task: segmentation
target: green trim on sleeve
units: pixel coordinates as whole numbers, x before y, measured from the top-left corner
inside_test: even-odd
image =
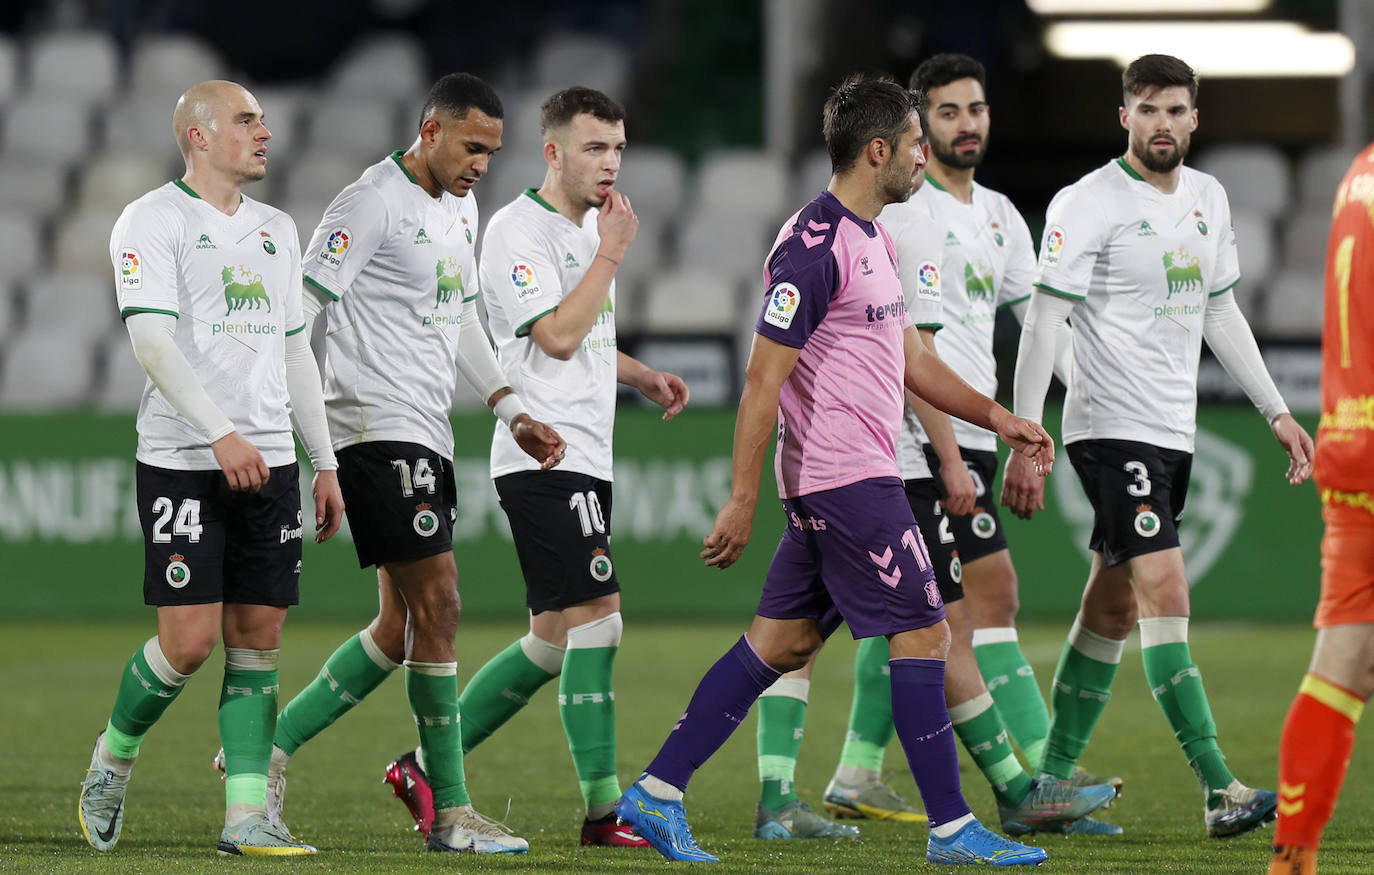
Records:
[[[286,332],[285,336],[289,337],[301,333],[305,328],[305,324],[304,322],[297,328]]]
[[[919,329],[929,329],[933,332],[937,332],[944,327],[943,323],[915,323],[915,327]]]
[[[557,212],[556,208],[551,205],[539,195],[535,188],[526,188],[524,193],[545,209],[551,212]]]
[[[1002,310],[1013,306],[1029,299],[1031,296],[1029,293],[1025,295],[998,305],[997,310]]]
[[[533,324],[550,313],[554,312],[558,308],[556,306],[548,309],[531,318],[517,327],[514,333],[515,337],[523,337],[528,335]]]
[[[179,319],[179,313],[176,311],[153,308],[131,307],[125,307],[120,312],[120,316],[121,320],[127,320],[128,316],[144,313],[154,313],[172,316]]]
[[[1116,157],[1116,162],[1129,176],[1138,181],[1144,181],[1143,177],[1126,161],[1124,157]]]
[[[462,299],[462,303],[467,303],[476,300],[480,297],[480,293],[475,293],[470,296],[465,297]]]
[[[1081,301],[1086,299],[1086,295],[1082,295],[1060,290],[1046,284],[1036,281],[1033,285],[1037,288],[1045,292],[1064,298],[1077,301]]]
[[[340,300],[340,295],[336,294],[332,291],[321,284],[308,275],[303,275],[303,281],[307,283],[311,286],[327,295],[334,301]]]
[[[1216,297],[1224,293],[1233,289],[1240,281],[1240,276],[1235,281],[1220,289],[1209,293],[1209,297]]]
[[[402,160],[403,150],[395,150],[390,156],[395,162],[408,180],[418,186],[419,183],[404,164]]]

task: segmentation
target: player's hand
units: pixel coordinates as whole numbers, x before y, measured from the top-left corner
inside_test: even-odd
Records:
[[[755,502],[731,496],[718,513],[712,532],[704,538],[705,549],[699,554],[707,566],[713,566],[723,569],[727,568],[739,558],[751,536]]]
[[[212,443],[211,447],[217,462],[223,471],[231,490],[256,493],[268,482],[271,472],[257,448],[237,431],[234,431]]]
[[[312,494],[315,510],[315,543],[323,543],[331,538],[338,530],[343,521],[344,503],[336,470],[316,471],[312,486]]]
[[[533,419],[526,413],[521,413],[512,419],[510,426],[512,435],[522,450],[528,455],[541,463],[541,470],[548,470],[557,465],[564,457],[566,449],[566,442],[551,426]]]
[[[961,459],[954,464],[942,464],[940,469],[942,482],[945,493],[941,500],[941,505],[948,514],[955,516],[963,516],[971,512],[976,504],[977,496],[976,486],[971,475]]]
[[[629,199],[623,194],[612,189],[600,210],[597,218],[598,232],[601,240],[597,251],[618,262],[622,259],[636,235],[639,225],[639,219],[631,207]]]
[[[665,408],[662,420],[666,422],[682,411],[688,403],[690,393],[686,384],[679,376],[665,372],[650,370],[643,378],[638,388],[645,397]]]
[[[1291,485],[1298,485],[1306,481],[1312,473],[1314,456],[1314,445],[1311,438],[1302,426],[1288,412],[1276,417],[1271,427],[1272,432],[1289,457],[1290,463],[1286,476]]]
[[[1046,477],[1052,470],[1055,455],[1053,440],[1043,427],[1028,419],[1012,415],[1003,408],[998,415],[994,416],[994,424],[999,437],[1016,453],[1026,456],[1034,465],[1035,473]]]
[[[1044,509],[1044,492],[1045,478],[1036,472],[1034,465],[1027,457],[1019,453],[1011,453],[1008,457],[1004,473],[1002,490],[1000,498],[1001,504],[1009,508],[1016,517],[1027,520],[1031,519],[1035,511]]]

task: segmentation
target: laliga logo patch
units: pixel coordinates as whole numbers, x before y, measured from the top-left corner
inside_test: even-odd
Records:
[[[173,554],[165,571],[165,579],[168,584],[175,589],[184,588],[189,582],[191,578],[191,571],[184,561],[184,557],[180,554]]]
[[[785,330],[789,328],[794,318],[799,305],[800,297],[799,289],[791,283],[783,282],[774,286],[770,294],[769,300],[764,313],[764,321]]]
[[[938,267],[934,262],[928,260],[920,263],[917,272],[918,283],[917,288],[917,299],[938,303],[942,300],[940,285],[940,275]]]
[[[611,560],[604,550],[597,548],[593,553],[589,568],[590,575],[598,582],[605,582],[610,579],[613,571]]]
[[[340,227],[332,230],[318,256],[318,260],[329,267],[335,269],[339,268],[351,244],[351,231],[345,227]]]
[[[120,269],[121,273],[120,280],[121,288],[127,290],[140,290],[142,276],[140,266],[140,256],[136,249],[132,248],[121,249],[120,262]]]
[[[541,290],[537,283],[533,268],[523,263],[517,263],[512,266],[510,275],[512,283],[517,291],[517,301],[539,294]]]
[[[1043,260],[1046,265],[1052,267],[1058,265],[1065,240],[1065,234],[1062,228],[1056,225],[1050,227],[1046,234],[1043,255]]]
[[[413,518],[412,524],[415,532],[423,537],[430,537],[437,531],[439,520],[429,504],[421,504],[417,506],[417,511]]]
[[[972,530],[976,536],[982,539],[987,539],[992,537],[996,532],[996,524],[991,514],[984,511],[978,511],[973,517],[971,522]]]
[[[1151,538],[1157,535],[1160,530],[1160,521],[1158,515],[1153,512],[1149,505],[1140,505],[1137,509],[1137,513],[1134,522],[1135,531],[1142,537]]]

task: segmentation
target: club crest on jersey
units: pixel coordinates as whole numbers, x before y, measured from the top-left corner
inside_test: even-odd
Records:
[[[120,287],[125,290],[137,290],[141,288],[142,275],[141,270],[141,260],[137,250],[131,247],[122,249],[120,255]]]
[[[938,266],[931,260],[921,261],[917,269],[917,299],[938,303],[942,300],[940,285],[940,274]]]
[[[1046,266],[1055,267],[1059,262],[1066,237],[1064,230],[1059,226],[1055,225],[1050,227],[1046,233],[1042,257]]]
[[[517,301],[539,294],[541,290],[539,286],[533,269],[525,263],[516,263],[512,266],[510,275],[512,283],[516,290]]]
[[[1004,237],[999,229],[1000,225],[996,222],[991,222],[990,227],[994,232],[993,237],[995,244],[999,247],[1004,246]]]
[[[269,233],[265,231],[260,231],[259,233],[262,240],[262,249],[270,256],[275,256],[277,252],[276,246]]]
[[[613,567],[610,558],[603,549],[599,548],[593,551],[588,573],[598,582],[607,582],[613,574]]]
[[[765,322],[785,330],[791,326],[800,302],[800,291],[794,284],[783,282],[775,285],[771,291],[765,308],[764,317]]]
[[[429,504],[421,504],[417,506],[417,511],[413,518],[412,524],[415,532],[423,537],[430,537],[438,530],[439,520]]]
[[[339,269],[351,245],[351,231],[344,226],[331,230],[318,256],[318,260],[325,265],[333,269]]]
[[[995,535],[997,528],[995,520],[988,512],[979,510],[973,517],[971,521],[971,527],[974,534],[981,539],[988,539]]]
[[[1162,259],[1168,290],[1166,299],[1170,299],[1176,294],[1202,291],[1203,279],[1198,257],[1189,254],[1181,245],[1176,251],[1163,253]]]
[[[961,583],[962,579],[962,564],[957,551],[955,551],[952,556],[949,567],[949,574],[952,581],[957,584]]]
[[[183,555],[175,553],[169,557],[169,562],[164,575],[166,582],[175,589],[180,589],[189,584],[191,577],[191,571],[185,561]]]
[[[1142,537],[1151,538],[1157,535],[1160,530],[1160,518],[1154,513],[1149,505],[1139,505],[1137,509],[1134,524],[1135,531]]]

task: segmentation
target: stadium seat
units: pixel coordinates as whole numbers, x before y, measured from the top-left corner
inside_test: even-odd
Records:
[[[630,62],[628,52],[620,42],[600,35],[578,32],[553,32],[545,36],[534,56],[534,84],[536,90],[549,93],[576,84],[596,89],[619,101],[624,100],[629,82]]]
[[[121,327],[108,335],[103,348],[103,366],[95,395],[96,407],[105,412],[132,412],[137,410],[147,381],[147,375],[135,357],[127,332]]]
[[[824,149],[818,149],[810,152],[801,159],[793,178],[793,189],[798,197],[812,198],[827,188],[832,174],[831,163],[828,152]]]
[[[21,159],[37,163],[69,165],[83,159],[90,153],[94,140],[94,133],[88,106],[77,97],[51,95],[45,96],[28,93],[5,110],[3,144],[0,154],[5,160]]]
[[[42,223],[37,217],[11,209],[7,201],[0,209],[0,281],[28,277],[34,274],[42,263],[45,255],[45,248],[42,244]]]
[[[295,160],[283,179],[276,180],[282,201],[310,201],[327,205],[344,187],[357,179],[365,168],[383,157],[385,153],[368,158],[350,157],[326,150],[312,151]],[[317,213],[310,225],[311,230],[318,222],[320,217]]]
[[[118,320],[118,307],[114,283],[108,265],[103,273],[60,271],[47,272],[23,282],[28,320],[26,332],[54,334],[65,332],[72,342],[94,342],[112,329]]]
[[[1284,265],[1285,269],[1308,271],[1320,277],[1324,271],[1331,220],[1330,206],[1297,213],[1284,223]]]
[[[168,166],[176,168],[176,175],[180,175],[182,161],[171,122],[174,104],[164,101],[157,102],[132,98],[112,105],[104,110],[104,142],[106,150],[112,153],[131,153],[146,158],[154,158],[167,162]]]
[[[111,231],[120,213],[120,208],[92,207],[59,219],[57,227],[52,262],[54,269],[105,275],[111,275],[112,267],[109,250]]]
[[[515,155],[542,151],[542,139],[540,129],[541,106],[555,89],[517,89],[509,92],[501,92],[504,112],[503,127],[503,149],[497,160],[508,160]]]
[[[134,100],[159,106],[168,120],[177,99],[191,84],[224,77],[224,64],[212,47],[195,37],[182,34],[149,34],[140,38],[133,48],[130,69],[130,86]]]
[[[695,185],[698,196],[697,215],[717,217],[729,215],[751,216],[773,222],[786,214],[791,194],[787,187],[786,167],[781,158],[762,150],[744,149],[724,149],[705,155],[699,170]]]
[[[1330,145],[1313,148],[1302,155],[1298,165],[1298,206],[1305,211],[1330,210],[1336,190],[1355,155],[1353,151],[1340,146]]]
[[[1246,208],[1272,219],[1290,206],[1289,171],[1287,162],[1281,151],[1272,145],[1256,144],[1236,144],[1213,147],[1198,157],[1196,168],[1216,177],[1226,190],[1232,208]]]
[[[8,105],[19,91],[20,81],[19,52],[14,40],[6,35],[0,35],[0,106]]]
[[[1237,298],[1242,301],[1242,308],[1245,309],[1244,300],[1252,297],[1268,284],[1276,262],[1275,253],[1276,246],[1272,223],[1261,215],[1241,209],[1233,211],[1232,220],[1237,245],[1241,282],[1236,290]]]
[[[66,169],[61,166],[32,162],[25,160],[0,160],[0,202],[5,208],[24,212],[36,219],[42,220],[50,218],[62,205],[66,196]]]
[[[14,292],[9,281],[0,281],[0,347],[3,347],[4,342],[19,329],[19,310]]]
[[[683,270],[710,270],[740,281],[759,281],[772,236],[776,229],[767,225],[760,218],[723,212],[708,217],[698,212],[686,225],[678,241],[676,264]]]
[[[35,38],[29,47],[28,79],[30,94],[45,99],[60,95],[89,106],[112,96],[121,82],[119,64],[114,45],[108,36],[97,32],[54,32]]]
[[[659,220],[675,219],[681,214],[686,190],[686,170],[682,158],[674,151],[660,147],[631,145],[626,152],[617,188],[630,198],[633,208],[642,220],[651,216]]]
[[[134,200],[181,174],[165,158],[147,157],[133,152],[105,153],[83,166],[75,205],[77,209],[87,208],[106,209],[118,211]]]
[[[307,198],[278,202],[273,204],[288,214],[296,224],[302,250],[308,245],[312,236],[332,198],[331,196],[322,198]]]
[[[640,322],[645,331],[662,334],[704,333],[732,335],[738,325],[739,299],[736,284],[726,275],[708,268],[689,267],[681,270],[661,273],[646,284],[640,304],[644,313]]]
[[[502,151],[491,160],[488,173],[473,190],[477,197],[482,221],[486,222],[500,209],[516,198],[527,188],[539,188],[543,183],[548,166],[539,150],[524,149],[518,153],[503,147]]]
[[[330,75],[327,90],[330,98],[353,99],[384,98],[388,100],[409,99],[414,95],[423,95],[429,84],[426,67],[426,55],[424,47],[418,39],[407,34],[394,32],[375,35],[349,48],[337,61]]]
[[[1264,310],[1263,335],[1270,338],[1317,340],[1322,333],[1324,314],[1324,278],[1322,273],[1304,269],[1285,269],[1278,272],[1268,289]]]
[[[367,165],[379,160],[399,148],[407,148],[414,137],[402,137],[395,104],[391,98],[338,96],[315,104],[312,108],[308,145],[311,151],[351,158],[357,166],[354,178]]]
[[[268,145],[268,182],[280,186],[293,160],[300,155],[306,145],[303,128],[309,107],[319,100],[314,89],[297,86],[259,86],[249,85],[249,89],[257,99],[263,111],[265,122],[272,135]]]
[[[0,368],[0,408],[10,412],[37,412],[77,407],[87,402],[92,381],[94,350],[90,343],[74,342],[69,334],[64,330],[55,333],[28,331],[7,345]]]

